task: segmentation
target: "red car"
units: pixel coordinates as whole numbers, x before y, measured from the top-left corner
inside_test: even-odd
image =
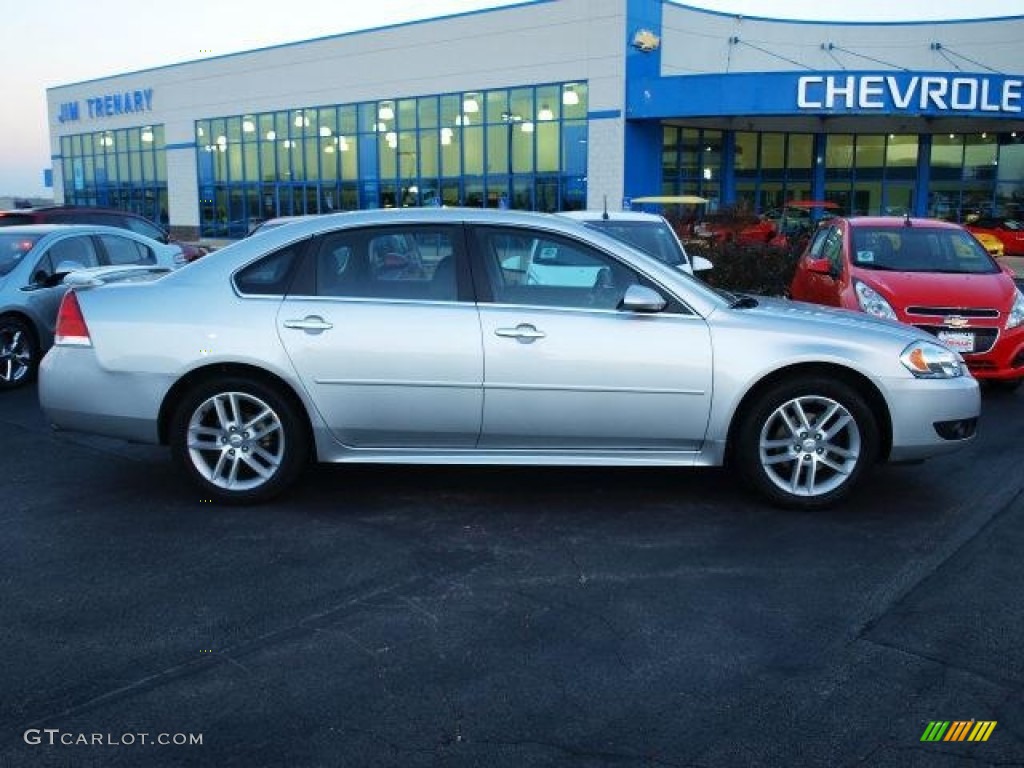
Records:
[[[1015,256],[1024,256],[1024,221],[1010,218],[992,217],[981,217],[969,223],[965,224],[965,228],[972,233],[988,234],[995,237],[1004,244],[1004,255]]]
[[[1009,269],[1001,267],[965,229],[956,224],[934,220],[893,217],[835,217],[821,224],[799,262],[789,290],[792,299],[860,311],[913,325],[927,331],[961,355],[976,378],[988,380],[1006,389],[1016,388],[1024,378],[1024,298]]]

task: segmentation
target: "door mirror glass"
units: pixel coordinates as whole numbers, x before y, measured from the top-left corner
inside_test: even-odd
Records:
[[[807,261],[806,268],[809,272],[817,274],[827,275],[831,276],[833,273],[833,268],[829,259],[825,258],[812,258]]]

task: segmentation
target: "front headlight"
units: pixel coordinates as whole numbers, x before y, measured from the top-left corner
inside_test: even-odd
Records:
[[[1024,324],[1024,294],[1018,289],[1015,294],[1014,302],[1007,319],[1006,330],[1012,329]]]
[[[963,359],[958,353],[936,343],[922,340],[913,343],[904,350],[900,357],[901,362],[916,378],[935,379],[947,379],[960,377],[964,375]]]
[[[894,311],[888,302],[876,291],[868,285],[858,280],[854,280],[854,287],[859,306],[865,313],[886,319],[894,320],[898,319]]]

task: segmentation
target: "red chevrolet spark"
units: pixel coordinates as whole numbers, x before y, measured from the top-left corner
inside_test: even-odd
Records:
[[[820,225],[799,262],[789,290],[793,299],[855,310],[917,326],[933,334],[948,347],[960,353],[973,374],[1009,390],[1017,387],[1024,378],[1024,298],[1009,269],[1001,267],[968,232],[958,225],[935,220],[893,217],[836,218]]]

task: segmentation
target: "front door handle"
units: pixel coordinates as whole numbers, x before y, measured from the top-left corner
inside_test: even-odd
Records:
[[[302,330],[310,332],[320,332],[334,328],[333,324],[318,316],[309,316],[299,319],[285,320],[283,324],[285,328]]]
[[[494,331],[497,336],[509,338],[514,338],[524,343],[528,343],[538,339],[545,338],[546,334],[529,324],[521,324],[513,328],[499,328]]]

